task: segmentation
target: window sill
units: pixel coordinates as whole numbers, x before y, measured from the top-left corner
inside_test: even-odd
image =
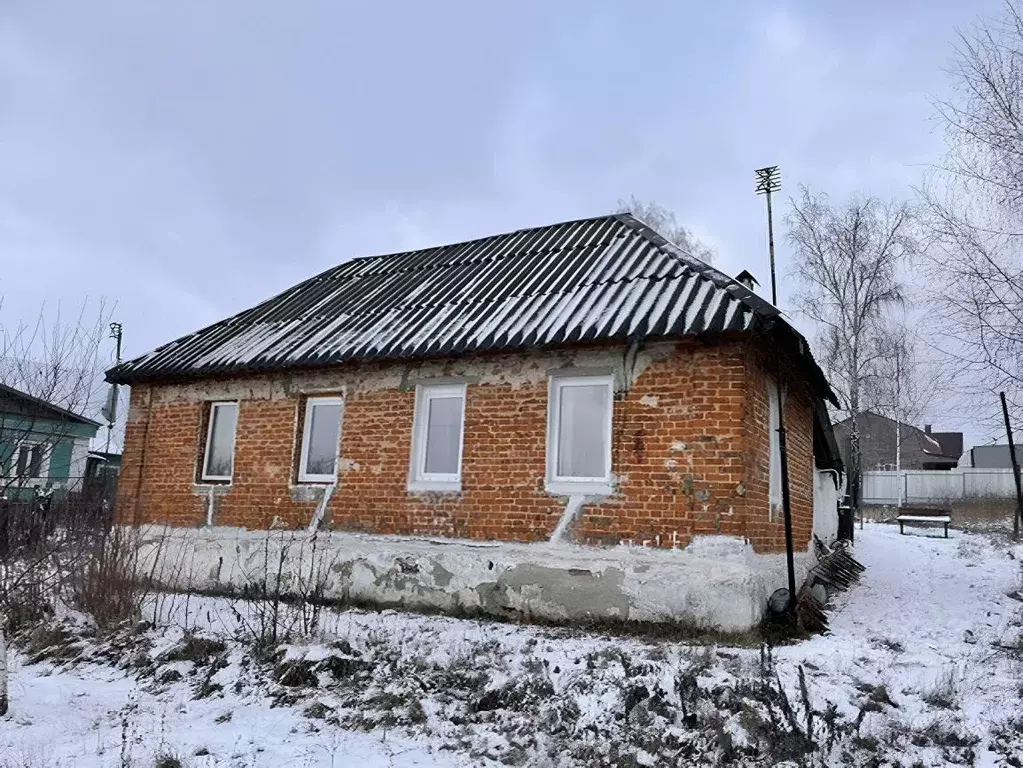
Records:
[[[608,496],[614,494],[614,488],[611,482],[587,481],[547,480],[545,487],[546,491],[551,494],[561,496],[581,495],[592,496]]]
[[[409,480],[407,488],[409,493],[460,493],[462,489],[460,480],[450,481],[413,481]]]

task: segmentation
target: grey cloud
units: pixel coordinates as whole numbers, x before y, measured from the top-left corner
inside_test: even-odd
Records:
[[[954,26],[969,22],[985,3],[933,2],[863,3],[847,8],[808,2],[730,4],[571,2],[315,2],[57,0],[5,3],[0,11],[0,280],[4,319],[32,316],[43,299],[76,304],[86,295],[114,299],[132,355],[227,315],[348,257],[449,241],[610,210],[630,193],[659,201],[719,250],[718,267],[766,276],[762,201],[752,194],[752,168],[782,163],[788,190],[801,181],[841,194],[854,188],[904,194],[918,164],[933,161],[941,140],[930,132],[928,93],[941,89]]]

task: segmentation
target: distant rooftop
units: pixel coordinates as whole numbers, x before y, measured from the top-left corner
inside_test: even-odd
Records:
[[[994,444],[992,445],[976,446],[968,450],[960,462],[960,466],[965,466],[979,468],[989,468],[1008,469],[1012,467],[1008,444]],[[1023,446],[1015,445],[1015,453],[1018,464],[1023,465]]]
[[[78,423],[98,427],[102,425],[98,422],[6,385],[0,384],[0,413],[8,413],[18,416],[27,416],[35,418],[45,418],[57,421],[72,421]]]

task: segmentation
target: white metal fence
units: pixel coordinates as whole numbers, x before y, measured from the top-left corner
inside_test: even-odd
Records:
[[[864,504],[897,504],[899,483],[902,485],[902,501],[909,504],[942,501],[964,501],[1009,498],[1015,498],[1015,487],[1012,469],[966,469],[952,471],[934,470],[871,471],[864,472],[861,496]]]

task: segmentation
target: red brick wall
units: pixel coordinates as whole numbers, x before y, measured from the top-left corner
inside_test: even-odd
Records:
[[[210,485],[196,484],[210,400],[238,398],[240,405],[232,485],[215,487],[217,523],[263,529],[276,519],[292,527],[307,525],[316,507],[319,491],[296,488],[296,458],[305,390],[321,394],[345,394],[338,484],[328,509],[331,525],[342,530],[529,541],[549,538],[566,502],[545,492],[548,369],[572,362],[563,355],[510,355],[432,364],[434,375],[480,374],[467,387],[461,494],[411,494],[407,489],[415,388],[399,386],[401,369],[395,365],[343,366],[332,372],[185,384],[145,385],[133,387],[118,503],[120,518],[195,526],[205,521]],[[768,452],[765,368],[746,338],[724,338],[714,343],[682,342],[638,359],[640,373],[614,402],[612,464],[619,481],[617,493],[599,505],[586,506],[574,532],[580,542],[683,546],[696,534],[722,533],[749,537],[758,551],[780,551],[784,545],[781,523],[767,521]],[[812,423],[808,390],[797,376],[789,385],[787,408],[792,498],[797,544],[806,549],[812,523]],[[615,365],[627,360],[624,347],[590,350]]]
[[[784,518],[779,514],[772,519],[768,513],[770,444],[768,386],[774,386],[779,373],[777,361],[768,358],[754,349],[749,349],[746,361],[745,409],[747,416],[744,423],[747,452],[745,487],[750,510],[757,510],[758,514],[749,516],[745,533],[758,551],[771,552],[785,551]],[[786,365],[780,373],[785,387],[785,419],[789,481],[795,551],[806,551],[812,537],[814,464],[813,451],[813,410],[809,385],[790,367]]]

